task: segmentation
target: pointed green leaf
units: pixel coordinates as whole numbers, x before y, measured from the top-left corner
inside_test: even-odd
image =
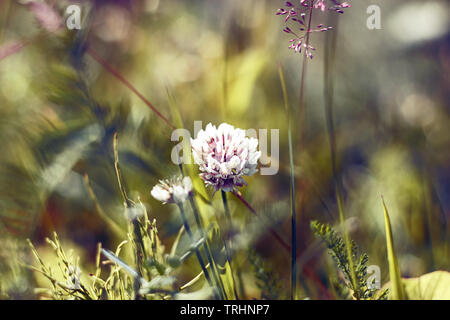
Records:
[[[401,281],[401,277],[398,265],[397,257],[396,257],[394,248],[393,239],[390,221],[388,211],[385,204],[383,197],[382,202],[384,210],[385,225],[386,233],[387,253],[389,265],[389,270],[392,290],[391,295],[392,299],[397,300],[404,300],[405,298],[404,289]]]

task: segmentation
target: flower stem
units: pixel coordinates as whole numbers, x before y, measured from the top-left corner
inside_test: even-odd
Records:
[[[240,300],[239,299],[236,289],[236,282],[234,276],[234,274],[232,268],[232,261],[230,249],[231,249],[231,241],[228,236],[228,235],[231,230],[232,223],[231,216],[229,209],[226,193],[225,191],[221,190],[222,199],[224,207],[225,215],[226,215],[227,227],[226,226],[227,231],[226,233],[227,235],[224,240],[224,245],[228,262],[230,267],[232,280],[233,282],[233,288],[236,300]],[[229,245],[228,247],[227,241],[229,241]]]
[[[308,57],[305,52],[303,58],[301,75],[300,86],[299,106],[300,118],[300,124],[304,124],[305,104],[305,84],[307,69],[307,63]],[[308,49],[309,43],[309,39],[312,20],[313,10],[313,0],[311,0],[311,3],[309,9],[309,16],[306,35],[305,38],[305,44]],[[300,143],[302,140],[302,135],[300,135]]]
[[[201,255],[198,249],[199,248],[195,248],[195,252],[199,263],[201,267],[207,281],[211,288],[213,289],[214,293],[216,299],[219,299],[219,296],[215,287],[213,286],[209,273],[206,268],[205,264]],[[184,211],[183,206],[181,203],[177,203],[183,222],[186,231],[191,241],[191,243],[194,243],[194,237],[188,223],[187,218]]]
[[[198,208],[193,197],[190,197],[190,202],[194,215],[195,220],[198,228],[202,236],[205,240],[203,244],[207,259],[211,267],[212,273],[217,286],[222,290],[219,291],[221,299],[226,299],[226,294],[223,283],[219,275],[218,276],[217,266],[211,254],[209,245],[208,240],[205,234],[198,209]]]

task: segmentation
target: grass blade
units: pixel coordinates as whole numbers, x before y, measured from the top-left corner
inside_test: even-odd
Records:
[[[290,171],[290,181],[291,223],[291,300],[295,300],[296,296],[297,263],[296,244],[296,221],[295,198],[295,180],[294,171],[293,148],[292,140],[291,117],[291,112],[289,106],[288,98],[285,79],[283,70],[280,64],[279,66],[279,75],[283,93],[286,114],[288,119],[288,139],[289,149]]]
[[[405,298],[404,289],[401,281],[401,277],[398,265],[397,257],[396,257],[394,248],[392,232],[388,211],[385,204],[383,197],[382,201],[384,212],[386,235],[387,253],[388,257],[390,278],[391,282],[392,294],[392,298],[395,300],[404,300]]]

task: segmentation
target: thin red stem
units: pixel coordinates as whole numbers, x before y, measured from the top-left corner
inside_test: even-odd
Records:
[[[136,88],[117,71],[105,60],[96,53],[92,48],[88,48],[87,53],[95,60],[120,81],[135,94],[153,111],[163,120],[165,121],[167,125],[173,129],[175,129],[175,126],[171,124],[171,122],[154,107],[149,100],[144,97]]]

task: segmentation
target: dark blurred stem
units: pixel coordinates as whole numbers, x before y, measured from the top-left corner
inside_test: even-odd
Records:
[[[288,99],[286,84],[284,74],[282,67],[279,64],[279,73],[281,85],[283,93],[285,108],[286,113],[288,121],[288,139],[289,149],[290,171],[290,189],[291,211],[291,300],[296,300],[297,265],[296,242],[296,221],[295,198],[295,178],[294,171],[293,148],[292,138],[291,119],[291,112],[289,104]]]
[[[305,52],[303,59],[301,73],[300,87],[299,104],[299,121],[300,127],[304,123],[305,111],[306,108],[305,103],[305,85],[307,69],[307,65],[308,57]],[[307,27],[307,31],[305,41],[307,48],[309,44],[309,39],[311,27],[313,11],[313,0],[311,0],[308,23]],[[300,137],[299,142],[302,143],[303,136],[300,130]]]
[[[296,267],[297,256],[296,241],[297,243],[296,232],[296,221],[295,198],[295,181],[294,172],[293,153],[292,146],[291,123],[290,119],[289,117],[288,126],[288,138],[289,142],[290,164],[290,182],[291,182],[290,186],[291,210],[291,300],[296,300],[296,295],[297,265]]]
[[[204,240],[203,244],[206,255],[211,268],[214,279],[217,285],[221,290],[219,291],[221,299],[226,299],[226,294],[223,283],[218,273],[216,264],[211,254],[208,239],[204,231],[199,212],[197,206],[193,197],[189,199],[193,211],[195,220],[198,228]]]
[[[219,300],[220,298],[215,287],[212,282],[209,273],[206,268],[205,264],[201,255],[197,247],[195,249],[195,253],[197,257],[199,263],[201,267],[207,281],[209,285],[212,289],[214,293],[216,299]],[[177,203],[183,221],[184,227],[189,237],[192,244],[195,244],[195,240],[191,230],[188,223],[183,207],[183,204],[179,203]]]
[[[232,224],[231,215],[229,209],[226,193],[225,191],[221,190],[221,194],[227,223],[226,230],[226,235],[224,239],[224,245],[226,253],[228,264],[229,262],[230,270],[231,274],[233,283],[233,287],[236,300],[240,300],[239,299],[236,289],[236,282],[234,276],[232,265],[232,261],[230,249],[231,249],[231,241],[229,238],[229,234],[231,230]],[[228,246],[227,242],[228,240],[229,244]]]
[[[292,134],[291,136],[291,125],[289,119],[289,124],[288,131],[290,159],[291,193],[290,198],[291,196],[291,300],[295,300],[296,296],[297,270],[296,259],[297,261],[296,236],[296,223],[295,198],[295,179],[293,169],[294,164],[293,161]],[[305,50],[303,57],[301,72],[299,100],[299,106],[298,110],[299,116],[299,149],[302,150],[303,146],[306,111],[306,101],[305,97],[306,93],[306,84],[305,86],[308,61],[308,57]],[[310,0],[309,8],[308,25],[307,25],[305,41],[306,49],[308,49],[310,32],[311,28],[314,1]],[[288,112],[288,118],[291,119],[289,109],[287,108]],[[285,103],[287,103],[286,94],[285,96]],[[300,206],[299,211],[303,208]]]
[[[359,300],[359,286],[356,277],[354,262],[352,256],[351,244],[345,224],[345,216],[341,190],[341,185],[339,176],[337,172],[336,157],[336,136],[334,127],[333,112],[333,102],[334,84],[333,73],[335,62],[335,58],[338,30],[338,19],[335,18],[335,15],[329,15],[329,17],[334,17],[334,23],[335,27],[334,31],[329,33],[327,31],[326,39],[324,63],[324,83],[325,109],[327,129],[330,147],[332,172],[333,176],[337,201],[341,227],[343,232],[348,259],[352,285],[355,293],[355,298]]]

